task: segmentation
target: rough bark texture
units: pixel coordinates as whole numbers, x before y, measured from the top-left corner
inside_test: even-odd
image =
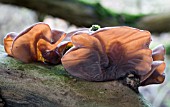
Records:
[[[77,80],[69,76],[62,66],[63,65],[52,66],[41,64],[40,63],[24,64],[8,56],[4,53],[3,46],[0,46],[0,106],[15,107],[147,107],[149,106],[146,101],[142,97],[142,96],[136,93],[126,86],[123,85],[117,81],[103,82],[90,82]]]

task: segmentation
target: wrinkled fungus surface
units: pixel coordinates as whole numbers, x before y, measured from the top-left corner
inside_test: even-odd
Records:
[[[151,36],[150,32],[130,27],[125,26],[117,27],[108,27],[95,29],[95,31],[91,31],[90,29],[86,28],[79,29],[75,31],[68,33],[56,30],[51,30],[47,24],[43,23],[38,23],[33,25],[22,32],[18,34],[16,33],[9,33],[4,39],[4,47],[7,53],[11,56],[17,59],[26,63],[31,62],[37,61],[48,62],[53,64],[57,64],[61,62],[67,72],[76,77],[82,79],[89,81],[107,81],[116,80],[129,74],[133,74],[137,75],[140,79],[140,85],[143,86],[151,84],[158,84],[163,82],[165,78],[164,72],[165,68],[165,64],[164,60],[165,50],[163,45],[159,45],[152,50],[148,48],[151,41]]]
[[[55,64],[59,63],[62,56],[62,51],[63,53],[64,48],[68,42],[65,42],[61,44],[59,43],[65,38],[66,34],[65,33],[57,30],[51,30],[49,26],[50,25],[48,25],[44,23],[37,23],[26,29],[20,33],[19,34],[13,33],[8,33],[4,39],[4,45],[5,49],[8,54],[8,55],[12,56],[21,61],[25,62],[25,63],[37,61],[42,61],[42,62],[46,61]]]
[[[92,33],[79,33],[75,34],[71,37],[71,41],[74,47],[67,51],[67,52],[62,58],[62,63],[65,68],[68,72],[74,76],[90,81],[102,81],[115,80],[127,75],[128,74],[135,74],[139,76],[141,81],[141,85],[145,85],[157,83],[162,83],[165,77],[163,71],[164,73],[165,66],[164,59],[165,51],[164,47],[161,45],[152,50],[148,48],[151,41],[151,36],[149,32],[129,27],[124,26],[122,27],[118,27],[102,28]]]

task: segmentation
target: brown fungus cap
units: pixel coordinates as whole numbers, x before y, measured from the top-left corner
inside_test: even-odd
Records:
[[[11,56],[12,56],[12,51],[11,53],[12,45],[13,41],[18,34],[13,32],[12,33],[8,33],[4,38],[4,42],[3,40],[4,44],[4,48],[7,54]]]
[[[164,61],[165,51],[165,49],[163,45],[159,45],[153,49],[152,56],[153,59],[152,68],[149,73],[143,76],[141,76],[141,84],[142,86],[152,84],[158,84],[163,83],[164,79],[165,81],[165,76],[164,72],[166,65]]]
[[[60,53],[55,49],[59,48],[58,45],[65,38],[66,34],[63,32],[55,30],[51,30],[49,26],[50,25],[48,25],[44,23],[37,23],[28,28],[22,32],[14,38],[13,37],[11,34],[7,35],[4,39],[4,46],[7,53],[12,56],[21,61],[26,63],[36,61],[47,61],[55,64],[58,63],[61,58]],[[54,61],[49,60],[49,59],[53,59],[52,58],[56,60],[56,62]],[[41,55],[45,55],[49,57],[45,57],[45,58]],[[63,46],[62,48],[64,48]],[[47,53],[49,54],[46,54]]]
[[[165,63],[159,64],[153,61],[153,60],[157,60],[158,56],[161,59],[160,54],[155,53],[159,51],[163,48],[157,49],[157,48],[153,50],[153,55],[151,49],[149,49],[149,45],[151,40],[150,32],[124,26],[122,27],[112,27],[99,29],[99,30],[91,34],[89,33],[83,33],[85,32],[74,34],[71,38],[73,45],[73,47],[69,50],[66,53],[62,58],[61,60],[63,65],[68,72],[72,75],[77,77],[83,79],[90,81],[105,81],[118,79],[130,73],[134,73],[140,77],[141,77],[141,83],[142,85],[146,85],[156,83],[161,83],[164,81],[163,80],[160,76],[164,70],[165,68]],[[149,78],[153,78],[151,81],[153,82],[143,83]],[[159,78],[158,81],[153,80],[153,79],[158,78]],[[166,53],[160,53],[163,55]],[[150,76],[147,75],[150,74]],[[145,80],[142,79],[145,78]]]

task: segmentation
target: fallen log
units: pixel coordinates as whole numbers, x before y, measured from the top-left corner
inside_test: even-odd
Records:
[[[46,65],[41,63],[37,63],[25,64],[13,58],[8,56],[4,51],[3,46],[0,45],[0,106],[13,107],[30,107],[34,106],[39,107],[149,107],[149,104],[143,98],[140,94],[135,92],[128,87],[123,85],[119,81],[101,82],[89,82],[81,80],[78,80],[70,76],[64,69],[61,65],[54,66],[50,65]]]

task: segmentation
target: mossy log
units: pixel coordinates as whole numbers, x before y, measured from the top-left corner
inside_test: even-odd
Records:
[[[3,49],[3,46],[0,45],[0,106],[13,107],[149,107],[148,103],[143,98],[140,94],[136,93],[132,90],[126,86],[122,85],[119,81],[102,82],[89,82],[75,79],[67,74],[62,65],[53,66],[37,63],[25,64],[11,57],[7,56]]]

